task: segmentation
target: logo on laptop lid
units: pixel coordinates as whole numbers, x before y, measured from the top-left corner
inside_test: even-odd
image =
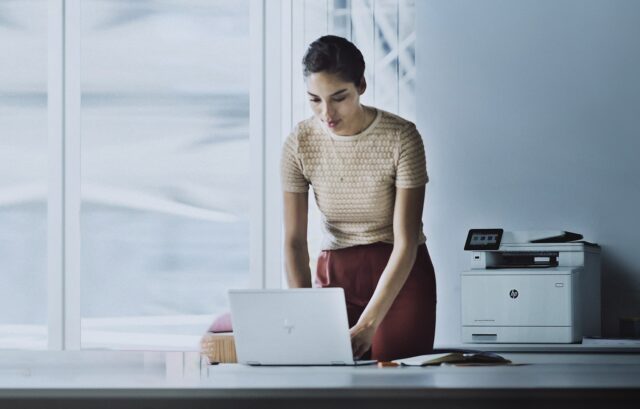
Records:
[[[283,328],[288,332],[286,333],[291,334],[293,330],[294,328],[295,330],[295,324],[291,323],[290,323],[288,319],[285,319],[284,321]]]

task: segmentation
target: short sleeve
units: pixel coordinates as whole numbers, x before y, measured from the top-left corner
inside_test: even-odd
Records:
[[[304,176],[301,162],[298,153],[298,146],[296,134],[294,133],[288,136],[283,146],[281,160],[281,180],[282,190],[286,192],[301,193],[306,193],[309,189],[309,182]]]
[[[411,124],[403,128],[399,136],[399,143],[395,185],[399,188],[416,188],[424,185],[429,181],[426,166],[426,162],[424,145],[421,136],[412,122]]]

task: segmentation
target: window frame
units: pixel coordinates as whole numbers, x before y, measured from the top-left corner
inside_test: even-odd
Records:
[[[81,252],[80,220],[81,200],[81,68],[80,64],[81,26],[81,0],[52,0],[47,3],[48,11],[47,124],[48,158],[47,228],[47,340],[49,350],[81,350],[81,270],[80,266]],[[250,88],[250,150],[252,182],[251,188],[250,231],[250,263],[249,284],[251,288],[280,288],[281,245],[280,247],[281,207],[278,168],[280,151],[281,115],[280,67],[281,7],[266,7],[266,0],[250,0],[251,83]],[[267,50],[276,50],[277,57],[267,60]]]
[[[281,147],[284,136],[292,129],[294,119],[309,111],[306,105],[297,103],[297,96],[305,91],[294,70],[300,69],[301,53],[300,41],[305,42],[304,36],[299,36],[305,14],[304,2],[293,0],[270,1],[266,0],[250,0],[250,59],[251,63],[250,108],[250,174],[254,176],[251,183],[249,286],[253,288],[281,288],[285,285],[282,250],[282,199],[279,170]],[[47,266],[48,350],[81,350],[80,257],[81,242],[80,229],[81,182],[80,86],[81,0],[49,0],[48,5],[48,72],[47,97],[49,169],[47,203]],[[318,22],[329,30],[331,22],[326,14],[324,23]],[[329,11],[329,1],[322,5]],[[377,3],[371,2],[372,11]]]

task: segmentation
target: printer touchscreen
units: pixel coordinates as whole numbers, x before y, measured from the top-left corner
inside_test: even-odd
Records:
[[[503,229],[471,229],[468,234],[464,249],[465,250],[498,250],[500,245],[503,233]]]

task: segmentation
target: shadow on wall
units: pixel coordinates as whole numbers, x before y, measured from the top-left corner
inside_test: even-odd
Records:
[[[618,337],[620,333],[619,328],[619,321],[621,317],[640,316],[640,272],[638,267],[631,266],[619,257],[616,256],[616,251],[607,246],[602,246],[602,254],[601,259],[602,265],[601,274],[602,272],[601,281],[602,335],[606,337]]]

